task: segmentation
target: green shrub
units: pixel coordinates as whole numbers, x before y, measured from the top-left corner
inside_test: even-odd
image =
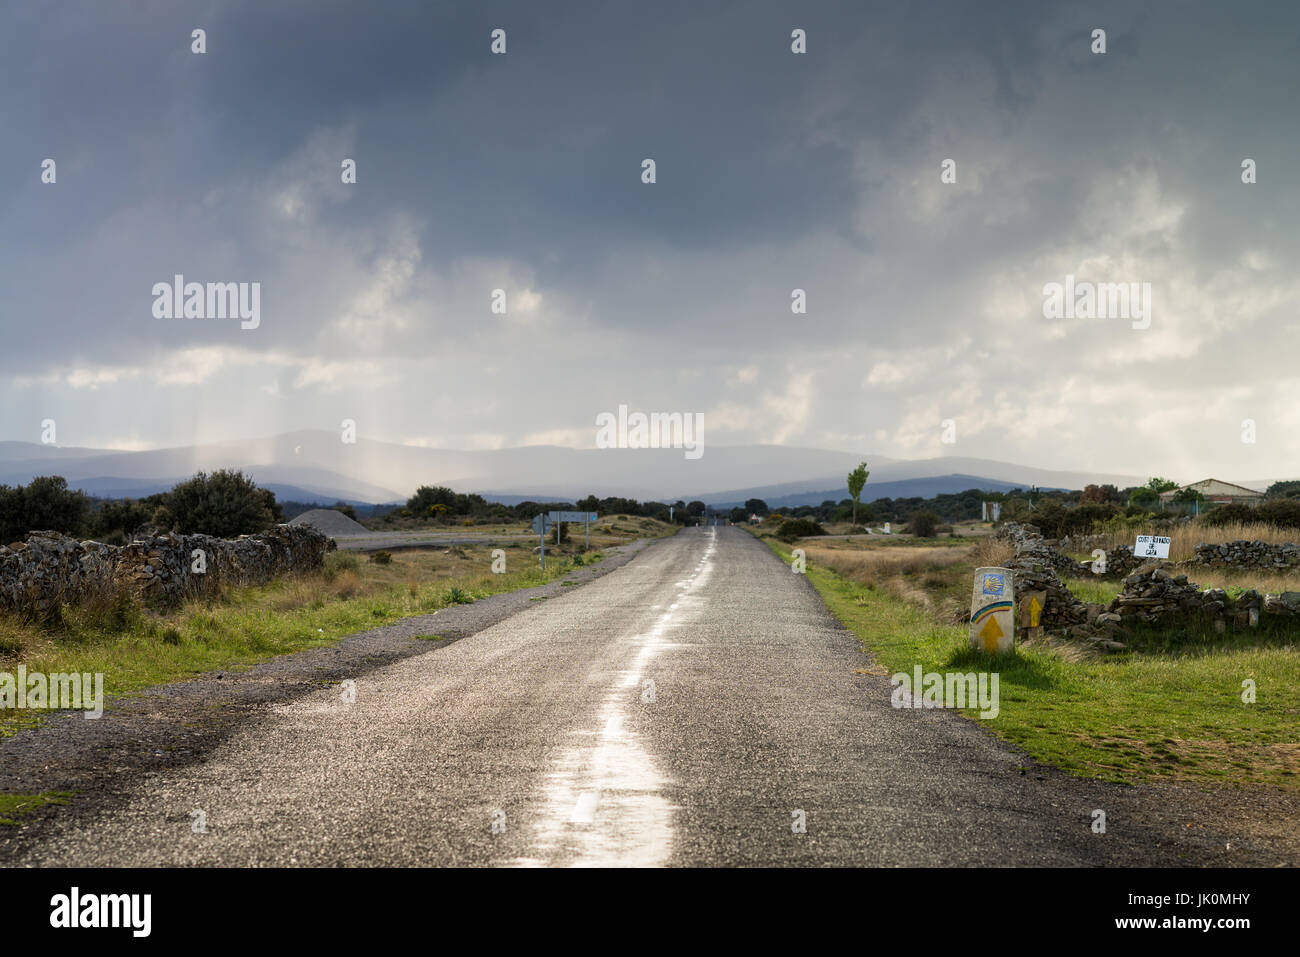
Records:
[[[1285,499],[1264,502],[1255,509],[1258,519],[1276,527],[1289,529],[1300,528],[1300,500],[1289,498]]]
[[[392,556],[390,552],[386,551],[380,551],[373,553],[370,557],[370,561],[376,564],[385,565],[391,564],[392,560]]]
[[[910,533],[918,537],[928,538],[935,537],[937,529],[940,523],[940,517],[933,512],[924,510],[914,513],[910,518],[908,524]]]
[[[464,590],[457,586],[452,586],[446,594],[446,600],[447,604],[467,604],[472,603],[474,599]]]
[[[1292,499],[1281,499],[1264,502],[1256,507],[1241,503],[1233,503],[1217,506],[1202,516],[1201,521],[1211,527],[1219,527],[1230,524],[1246,524],[1263,523],[1282,529],[1293,529],[1300,528],[1300,500]]]
[[[164,506],[159,517],[175,530],[185,534],[205,534],[220,538],[233,538],[266,530],[280,519],[282,511],[271,491],[257,487],[250,478],[238,471],[219,470],[209,474],[201,472],[176,486],[164,496]]]
[[[83,531],[90,501],[85,494],[77,490],[69,490],[65,479],[60,476],[35,477],[26,487],[11,488],[0,484],[0,545],[23,540],[29,531],[54,531],[78,536]]]
[[[327,582],[331,582],[341,573],[346,571],[359,572],[362,563],[356,554],[348,552],[334,551],[326,554],[322,570],[322,574]]]
[[[814,520],[803,518],[796,519],[787,519],[782,522],[776,533],[777,538],[786,542],[790,542],[802,537],[826,535],[825,529]]]

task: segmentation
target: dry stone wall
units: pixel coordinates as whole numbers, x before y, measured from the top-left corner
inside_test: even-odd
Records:
[[[1125,579],[1123,590],[1110,604],[1109,610],[1120,615],[1125,621],[1161,625],[1183,623],[1198,619],[1211,621],[1221,630],[1227,627],[1252,627],[1258,624],[1261,614],[1300,619],[1300,591],[1263,595],[1251,588],[1234,598],[1220,588],[1201,589],[1169,563],[1161,562],[1145,567]]]
[[[1275,544],[1258,541],[1237,540],[1220,544],[1198,544],[1195,548],[1194,563],[1214,567],[1227,567],[1276,571],[1283,571],[1300,567],[1300,544]]]
[[[1080,564],[1058,550],[1042,536],[1036,527],[1026,524],[1007,522],[998,529],[994,537],[1010,540],[1016,550],[1016,557],[1052,568],[1057,574],[1076,575],[1080,573]]]
[[[113,592],[124,592],[141,599],[168,601],[184,597],[216,593],[224,585],[260,584],[287,573],[319,570],[327,552],[335,547],[333,540],[309,525],[278,525],[266,532],[228,540],[201,535],[160,535],[136,540],[125,546],[111,546],[92,541],[82,541],[53,532],[31,532],[24,543],[0,548],[0,608],[26,613],[44,614],[64,603],[73,603]],[[201,572],[196,571],[196,552],[202,553]]]
[[[1017,555],[1006,565],[1014,571],[1016,593],[1041,589],[1047,595],[1040,619],[1044,627],[1095,642],[1112,649],[1120,649],[1125,627],[1137,624],[1164,626],[1209,621],[1219,630],[1257,626],[1264,615],[1300,619],[1300,591],[1263,595],[1252,588],[1234,598],[1219,588],[1201,589],[1171,562],[1139,560],[1126,545],[1107,550],[1107,574],[1126,572],[1121,593],[1106,606],[1084,603],[1073,595],[1057,573],[1064,559],[1076,574],[1087,570],[1090,563],[1077,563],[1062,555],[1031,525],[1007,523],[995,534],[1012,542]],[[1219,545],[1203,544],[1196,547],[1197,558],[1182,566],[1211,565],[1273,570],[1300,566],[1300,545],[1242,542]]]
[[[1086,623],[1088,619],[1088,606],[1074,595],[1060,577],[1059,572],[1078,574],[1078,564],[1049,545],[1034,526],[1008,522],[995,533],[996,537],[1009,540],[1016,549],[1015,557],[1005,565],[1013,571],[1016,594],[1042,590],[1045,594],[1044,606],[1039,616],[1042,626],[1050,629],[1067,627]]]

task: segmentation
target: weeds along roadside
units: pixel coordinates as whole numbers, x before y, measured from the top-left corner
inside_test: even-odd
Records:
[[[856,636],[878,664],[864,663],[864,673],[891,675],[921,665],[924,671],[998,671],[1001,684],[1001,710],[994,720],[979,720],[973,710],[962,712],[984,729],[1022,748],[1035,759],[1077,775],[1130,783],[1180,781],[1201,786],[1264,786],[1300,791],[1300,712],[1294,707],[1294,689],[1300,685],[1300,637],[1276,633],[1222,637],[1207,633],[1139,635],[1130,652],[1106,656],[1070,643],[1046,642],[1018,645],[1014,655],[996,658],[969,649],[967,625],[943,621],[934,611],[947,593],[969,606],[973,567],[999,563],[993,545],[958,562],[937,548],[930,565],[904,553],[896,562],[846,564],[841,554],[832,556],[839,564],[820,564],[822,552],[810,539],[792,546],[805,549],[808,577],[832,613]],[[913,590],[929,575],[948,575],[953,581],[918,603],[893,580],[910,575]],[[844,575],[839,567],[865,573],[870,568],[885,576],[866,583]],[[788,564],[792,547],[760,536]],[[1258,693],[1252,702],[1243,701],[1243,682],[1249,680]]]

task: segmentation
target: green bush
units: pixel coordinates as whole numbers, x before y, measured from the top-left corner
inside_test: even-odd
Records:
[[[373,553],[370,557],[370,561],[376,564],[385,565],[391,564],[392,560],[392,556],[390,552],[386,551],[380,551]]]
[[[776,538],[786,542],[790,542],[802,537],[826,535],[825,529],[814,520],[802,518],[784,520],[776,532]]]
[[[135,531],[151,523],[156,507],[156,503],[125,499],[120,501],[103,501],[91,516],[89,522],[89,532],[96,539],[107,544],[122,544],[132,536]]]
[[[446,594],[446,600],[447,604],[465,604],[472,603],[474,599],[464,590],[457,586],[452,586]]]
[[[322,570],[322,574],[326,581],[332,582],[337,575],[345,571],[359,572],[362,563],[355,553],[335,551],[326,554]]]
[[[69,490],[65,479],[60,476],[35,477],[26,487],[0,486],[0,545],[23,540],[29,531],[54,531],[66,534],[78,535],[84,531],[89,504],[87,496],[79,490]]]
[[[219,470],[210,474],[200,472],[191,479],[179,484],[164,496],[164,505],[160,517],[175,530],[187,534],[205,534],[222,538],[232,538],[265,530],[279,520],[282,512],[272,492],[259,488],[240,471]]]
[[[1256,507],[1240,503],[1233,503],[1217,506],[1202,516],[1201,521],[1211,527],[1219,527],[1229,524],[1242,524],[1263,523],[1282,529],[1291,529],[1300,528],[1300,501],[1293,499],[1281,499],[1264,502]]]
[[[921,511],[913,514],[910,518],[908,524],[910,533],[918,537],[927,538],[935,537],[940,521],[939,516],[930,511]]]

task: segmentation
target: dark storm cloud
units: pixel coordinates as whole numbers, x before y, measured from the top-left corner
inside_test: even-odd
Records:
[[[96,436],[148,443],[305,425],[324,400],[377,410],[391,438],[509,443],[547,434],[580,442],[599,401],[707,409],[739,439],[932,453],[938,418],[956,406],[999,455],[1059,456],[1116,428],[1134,401],[1161,408],[1185,402],[1193,382],[1217,390],[1224,417],[1254,405],[1286,435],[1282,396],[1294,376],[1295,124],[1300,18],[1292,4],[793,3],[81,3],[5,6],[0,44],[0,271],[6,428],[17,438],[51,408]],[[1155,283],[1161,313],[1144,339],[1047,324],[1041,317],[1042,284],[1085,271]],[[264,318],[260,329],[152,319],[150,287],[180,271],[193,281],[261,280]],[[529,402],[528,370],[557,341],[612,357],[609,370],[580,364],[572,348],[552,365],[583,374],[557,383],[544,413]],[[508,321],[488,317],[488,292],[500,285],[513,297]],[[160,386],[170,400],[147,421],[132,414]],[[1238,164],[1248,155],[1260,163],[1259,185],[1241,187]],[[492,28],[508,30],[508,56],[487,53]],[[791,288],[808,290],[809,315],[790,315]],[[808,30],[809,54],[790,54],[791,28]],[[58,185],[39,183],[39,162],[58,160]],[[937,166],[956,158],[958,185],[940,185]],[[338,182],[343,157],[357,159],[358,184]],[[639,183],[642,157],[658,162],[656,186]],[[1106,27],[1107,55],[1089,52],[1089,32]],[[208,53],[190,54],[190,30],[206,29]],[[203,402],[222,394],[221,416]],[[1278,463],[1300,442],[1274,449]]]

